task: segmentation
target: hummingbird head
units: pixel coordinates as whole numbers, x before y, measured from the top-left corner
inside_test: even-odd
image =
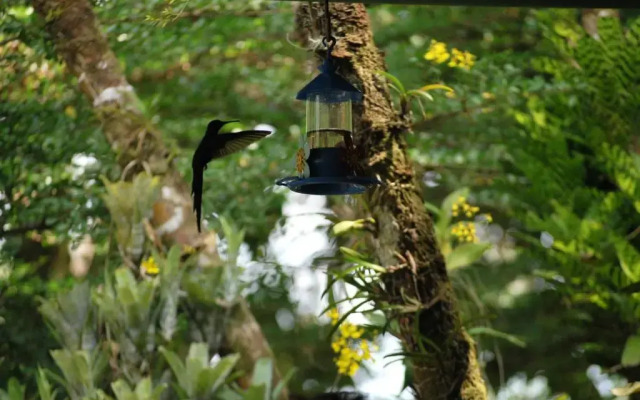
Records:
[[[217,119],[210,122],[207,127],[207,133],[216,134],[218,134],[221,128],[225,125],[229,123],[236,122],[240,122],[237,120],[224,121],[218,120]]]

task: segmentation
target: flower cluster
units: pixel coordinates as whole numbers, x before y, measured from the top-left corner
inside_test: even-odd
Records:
[[[466,198],[461,196],[457,200],[452,206],[452,217],[458,217],[459,215],[463,215],[470,219],[472,217],[479,211],[479,207],[472,206],[466,202]]]
[[[451,233],[461,241],[472,242],[477,242],[476,230],[474,222],[459,222],[451,228]]]
[[[477,242],[478,240],[476,233],[476,226],[474,222],[468,221],[461,221],[451,226],[451,232],[460,242]],[[460,196],[452,206],[451,211],[453,217],[460,217],[473,218],[479,211],[479,207],[470,205],[463,196]],[[487,213],[480,216],[481,217],[480,221],[489,224],[493,221],[492,216]]]
[[[476,56],[467,51],[463,51],[453,48],[449,54],[449,52],[445,43],[432,40],[429,48],[423,57],[429,61],[433,61],[439,64],[445,63],[448,59],[449,63],[447,65],[450,67],[455,67],[468,70],[475,64]]]
[[[148,275],[156,275],[160,272],[159,267],[153,256],[150,256],[150,257],[143,261],[141,265],[141,268],[144,273]]]
[[[448,64],[449,67],[457,67],[468,70],[473,66],[475,62],[476,56],[472,54],[467,51],[461,51],[455,48],[451,51],[451,58]]]
[[[338,369],[338,373],[342,375],[354,376],[359,368],[362,361],[371,359],[371,349],[368,341],[362,338],[364,330],[351,323],[344,321],[339,327],[336,339],[332,342],[331,346],[334,352],[338,355],[334,360]],[[333,309],[326,313],[332,319],[332,325],[336,325],[340,317],[337,309]]]
[[[434,61],[439,64],[446,62],[450,56],[447,50],[447,47],[445,43],[436,41],[437,40],[432,40],[429,48],[427,52],[425,53],[424,58],[429,61]]]

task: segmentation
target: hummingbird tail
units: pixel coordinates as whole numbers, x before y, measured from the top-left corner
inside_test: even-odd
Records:
[[[202,199],[203,177],[203,169],[194,169],[193,173],[192,184],[193,205],[193,209],[196,213],[197,223],[198,232],[201,232],[201,213]]]

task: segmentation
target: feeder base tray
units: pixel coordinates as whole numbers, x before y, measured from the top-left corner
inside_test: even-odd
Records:
[[[348,176],[346,177],[311,177],[307,178],[291,177],[287,177],[276,181],[276,184],[287,187],[294,192],[313,195],[339,195],[360,194],[366,191],[367,188],[374,185],[380,185],[381,183],[378,179],[369,177]]]

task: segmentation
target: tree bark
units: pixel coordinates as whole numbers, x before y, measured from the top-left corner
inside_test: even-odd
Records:
[[[153,206],[152,224],[156,234],[168,245],[187,245],[199,249],[200,261],[203,265],[213,265],[218,258],[214,234],[198,235],[189,190],[182,177],[172,165],[172,157],[163,142],[160,133],[144,116],[133,88],[128,82],[100,27],[88,0],[33,0],[34,9],[45,21],[46,29],[56,46],[57,51],[70,71],[77,77],[81,91],[85,94],[102,124],[102,129],[117,156],[119,164],[130,178],[133,173],[147,169],[154,175],[162,177],[161,197]],[[251,371],[256,360],[262,357],[274,357],[272,352],[260,328],[245,301],[241,299],[240,304],[232,308],[232,323],[227,324],[224,341],[230,344],[231,350],[241,355],[240,363],[247,371]],[[280,374],[275,370],[275,381],[280,381]],[[282,398],[288,397],[285,389]],[[238,332],[252,332],[243,335]]]
[[[338,40],[333,56],[341,74],[361,89],[364,95],[363,103],[355,107],[354,130],[356,143],[363,148],[366,155],[362,165],[383,181],[383,186],[366,194],[366,200],[376,222],[375,253],[381,265],[389,270],[383,277],[385,302],[393,305],[406,306],[408,299],[417,300],[421,306],[419,312],[399,314],[389,313],[389,317],[397,319],[400,326],[398,336],[402,342],[414,369],[414,385],[419,399],[478,400],[488,398],[477,360],[474,342],[462,327],[443,257],[437,245],[432,221],[425,210],[413,166],[407,154],[406,134],[410,129],[410,117],[394,111],[387,84],[376,72],[386,70],[382,52],[375,46],[368,16],[363,4],[331,4],[332,31]],[[319,42],[324,18],[319,7],[303,5],[296,10],[296,31],[301,40],[311,44]],[[417,326],[420,335],[414,334]]]
[[[585,8],[581,10],[582,26],[589,35],[596,39],[599,39],[598,28],[598,22],[600,18],[604,18],[609,17],[619,18],[620,11],[616,9],[603,9]]]

